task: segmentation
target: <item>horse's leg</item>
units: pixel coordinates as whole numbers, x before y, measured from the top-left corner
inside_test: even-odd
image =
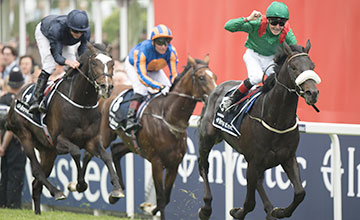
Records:
[[[290,217],[299,204],[302,202],[305,196],[305,191],[302,185],[300,177],[300,172],[297,161],[295,156],[289,160],[285,163],[281,164],[289,179],[293,185],[294,189],[294,197],[292,202],[288,207],[284,208],[274,208],[271,213],[271,215],[277,218],[279,218]]]
[[[258,179],[257,184],[257,190],[262,200],[264,207],[264,211],[267,213],[266,220],[275,220],[276,218],[275,219],[272,215],[271,217],[271,212],[273,209],[273,205],[268,197],[266,192],[263,186],[264,175],[262,175],[261,178]]]
[[[45,179],[49,176],[52,170],[55,159],[57,155],[56,152],[52,151],[41,151],[40,153],[41,165],[41,172],[43,172]],[[40,205],[40,199],[43,187],[43,183],[42,180],[38,178],[34,177],[36,178],[34,180],[32,184],[33,185],[32,196],[34,202],[35,210],[35,214],[41,214]],[[54,188],[50,191],[49,186],[47,186],[52,196],[57,200],[64,199],[66,198],[64,194],[60,191],[51,185],[50,188]],[[38,168],[36,165],[36,167],[32,166],[33,170],[33,175],[35,176]],[[46,186],[47,184],[44,183]]]
[[[167,168],[166,170],[165,183],[165,196],[166,200],[165,202],[165,206],[170,202],[170,198],[172,190],[173,184],[174,183],[177,176],[178,166],[174,166],[176,167]]]
[[[76,165],[78,173],[77,182],[75,188],[75,182],[73,182],[69,183],[68,188],[70,191],[74,191],[83,192],[87,189],[88,186],[84,179],[84,176],[80,165],[81,153],[79,146],[78,146],[74,144],[66,138],[65,138],[61,135],[60,134],[57,138],[56,150],[58,154],[65,154],[70,153]]]
[[[131,152],[127,146],[125,144],[121,143],[115,143],[110,145],[111,150],[112,154],[112,158],[115,166],[116,172],[119,178],[119,183],[123,190],[125,189],[125,184],[124,184],[122,172],[121,167],[121,158],[126,154],[130,152]]]
[[[259,177],[256,165],[253,163],[249,162],[248,164],[247,173],[246,180],[247,178],[247,191],[245,201],[243,207],[244,208],[234,208],[230,210],[230,214],[233,218],[243,220],[248,212],[251,212],[255,207],[256,202],[255,201],[255,191],[257,186],[258,178]]]
[[[110,177],[110,180],[114,188],[112,192],[110,193],[109,197],[109,201],[110,203],[118,200],[115,198],[119,198],[124,197],[124,193],[121,187],[119,182],[119,178],[116,173],[113,166],[113,162],[110,153],[107,152],[103,146],[100,140],[100,136],[98,136],[88,143],[86,150],[88,151],[92,154],[98,157],[104,162],[108,169]]]
[[[154,215],[159,211],[160,211],[161,217],[162,220],[166,219],[165,218],[164,210],[165,206],[165,196],[163,184],[163,165],[160,159],[154,159],[151,161],[152,167],[152,172],[155,188],[156,192],[156,196],[157,202],[156,206],[152,212],[153,216]]]
[[[210,152],[212,148],[216,141],[212,138],[210,138],[214,136],[202,136],[200,132],[199,137],[199,154],[198,163],[199,173],[202,178],[204,182],[204,195],[203,199],[205,204],[204,205],[204,206],[200,208],[198,215],[201,220],[206,220],[210,218],[212,211],[211,202],[212,204],[212,195],[211,190],[208,179],[209,166],[208,157]]]

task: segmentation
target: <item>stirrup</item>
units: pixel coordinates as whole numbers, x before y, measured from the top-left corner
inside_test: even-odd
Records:
[[[39,104],[36,102],[34,102],[29,108],[29,113],[33,114],[39,112]]]

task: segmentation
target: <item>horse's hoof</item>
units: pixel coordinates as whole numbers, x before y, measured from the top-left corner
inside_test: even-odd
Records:
[[[81,183],[83,184],[78,183],[76,186],[77,193],[78,191],[79,193],[83,192],[88,188],[88,184],[85,182]]]
[[[117,189],[119,190],[113,190],[109,195],[109,202],[110,204],[114,204],[121,198],[125,197],[125,195],[122,189]]]
[[[54,197],[56,201],[57,200],[62,200],[66,199],[66,197],[64,193],[63,192],[60,192],[56,193]]]
[[[269,212],[268,214],[267,212],[266,220],[275,220],[278,218],[273,217],[271,214],[271,212]]]
[[[151,213],[154,217],[158,211],[160,211],[156,206],[151,212]]]
[[[285,214],[285,210],[286,209],[277,207],[275,208],[271,211],[271,216],[276,217],[274,218],[278,218],[291,217]]]
[[[109,196],[109,203],[111,204],[115,204],[119,199],[120,198],[116,198]]]
[[[76,192],[77,191],[76,186],[77,186],[77,182],[71,182],[67,185],[69,186],[67,187],[69,191],[74,192]]]
[[[212,211],[211,210],[205,211],[205,210],[204,208],[200,208],[198,212],[199,219],[202,220],[206,220],[210,219],[211,213]]]
[[[145,203],[140,204],[139,208],[145,212],[146,213],[150,215],[154,214],[152,212],[156,207],[156,206],[148,202],[143,202]]]
[[[238,219],[240,219],[241,215],[243,211],[243,209],[241,208],[234,208],[230,210],[230,214],[233,218]]]

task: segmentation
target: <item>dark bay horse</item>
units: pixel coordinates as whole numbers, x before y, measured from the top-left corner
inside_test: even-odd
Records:
[[[223,140],[230,144],[237,152],[243,154],[248,164],[247,171],[247,192],[243,208],[233,208],[229,213],[236,219],[244,219],[247,213],[252,211],[255,206],[255,190],[257,190],[263,202],[267,220],[273,220],[277,218],[290,217],[295,209],[304,199],[305,191],[301,183],[300,174],[296,157],[296,151],[299,141],[299,133],[296,114],[299,96],[303,97],[308,105],[316,104],[319,92],[316,86],[320,81],[319,77],[313,70],[315,66],[307,53],[311,46],[309,40],[305,48],[298,45],[289,46],[285,43],[275,58],[275,73],[267,78],[262,88],[262,93],[255,102],[252,108],[243,119],[240,129],[241,136],[235,137],[216,128],[212,125],[214,115],[226,92],[231,88],[240,83],[233,81],[223,82],[210,95],[203,109],[199,129],[199,172],[204,181],[204,198],[205,205],[199,210],[199,219],[209,219],[212,211],[211,203],[212,199],[211,191],[207,175],[209,167],[208,157],[212,146]],[[264,171],[280,164],[283,168],[294,187],[294,197],[292,202],[287,208],[274,208],[263,187]]]
[[[32,192],[32,196],[35,206],[35,213],[40,215],[40,198],[43,185],[49,190],[51,194],[56,200],[65,199],[65,194],[47,180],[53,167],[54,161],[58,154],[70,153],[76,163],[79,173],[81,173],[80,160],[81,153],[79,149],[84,148],[90,153],[101,158],[109,169],[110,176],[114,189],[110,194],[110,197],[120,197],[121,191],[119,180],[113,167],[111,155],[105,150],[98,136],[100,123],[100,110],[98,106],[98,101],[100,96],[106,98],[110,96],[113,87],[112,82],[112,75],[114,62],[100,46],[95,47],[88,42],[88,49],[80,58],[81,68],[76,70],[69,70],[57,88],[49,105],[46,118],[48,132],[51,139],[47,138],[42,128],[33,124],[15,110],[15,101],[12,105],[7,116],[7,128],[15,133],[21,142],[27,157],[31,160],[32,173],[35,178],[32,184],[33,188]],[[88,187],[81,175],[79,175],[77,190],[82,192]],[[29,88],[27,86],[17,95],[16,99],[21,100],[24,92]],[[35,147],[40,153],[41,165],[35,155]]]
[[[146,108],[141,119],[142,129],[137,133],[137,137],[139,149],[134,149],[133,140],[120,129],[115,131],[109,127],[109,108],[114,98],[126,88],[115,88],[110,98],[101,101],[102,115],[100,135],[102,139],[104,146],[108,146],[119,135],[124,143],[117,144],[111,147],[114,163],[120,179],[120,183],[124,189],[120,164],[120,159],[127,153],[131,152],[136,153],[151,162],[153,178],[155,186],[157,201],[157,205],[152,212],[155,215],[159,210],[161,214],[161,219],[165,219],[164,211],[165,207],[169,202],[172,188],[177,175],[178,167],[182,160],[186,152],[187,146],[186,142],[187,138],[186,130],[188,126],[188,121],[198,101],[205,101],[208,95],[216,86],[216,75],[211,72],[208,66],[209,60],[207,55],[204,60],[194,59],[188,55],[188,63],[184,70],[175,80],[167,96],[161,95],[153,99]],[[84,159],[84,168],[90,158]],[[164,170],[166,170],[165,179],[164,178]]]

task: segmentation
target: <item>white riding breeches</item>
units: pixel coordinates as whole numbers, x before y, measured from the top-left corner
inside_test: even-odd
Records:
[[[150,93],[154,93],[159,91],[157,90],[147,86],[140,82],[138,74],[135,70],[134,66],[130,64],[128,56],[125,61],[125,70],[128,76],[128,77],[132,84],[134,92],[135,93],[139,94],[144,96]],[[162,85],[169,86],[171,85],[170,81],[163,70],[158,70],[160,71],[147,72],[148,76],[152,79],[162,84]]]
[[[41,21],[37,26],[35,32],[35,37],[39,51],[41,57],[42,69],[48,73],[51,74],[56,68],[56,62],[53,57],[50,50],[50,43],[48,39],[43,35],[40,29],[41,23]],[[62,56],[67,59],[70,60],[76,60],[76,53],[77,49],[80,45],[80,41],[78,43],[74,45],[66,46],[64,44],[62,51]]]
[[[266,69],[266,74],[267,76],[274,72],[274,66],[268,67],[273,64],[274,64],[274,60],[275,55],[269,56],[264,56],[257,53],[251,49],[247,49],[243,56],[247,69],[248,73],[248,77],[252,85],[255,85],[261,82],[263,77],[264,72]]]

